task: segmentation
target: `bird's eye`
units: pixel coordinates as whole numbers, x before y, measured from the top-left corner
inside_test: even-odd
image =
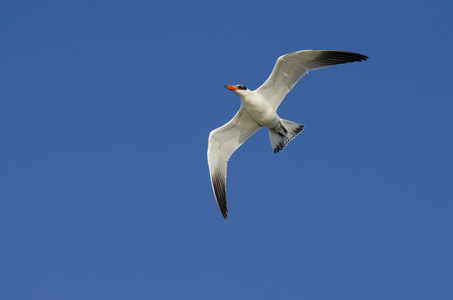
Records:
[[[246,90],[247,88],[245,86],[241,85],[237,85],[237,88],[241,90]]]

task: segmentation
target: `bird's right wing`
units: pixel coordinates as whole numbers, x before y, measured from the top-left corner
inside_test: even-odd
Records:
[[[227,164],[230,157],[239,146],[243,143],[257,130],[261,127],[245,109],[241,107],[234,117],[226,124],[212,131],[209,136],[207,156],[212,186],[215,197],[220,210],[224,218],[227,218],[226,186]]]
[[[303,50],[284,55],[278,58],[276,63],[269,77],[256,91],[269,101],[273,108],[277,109],[281,102],[287,94],[299,80],[299,79],[310,71],[334,65],[353,62],[358,62],[369,58],[364,55],[352,52],[332,50]]]

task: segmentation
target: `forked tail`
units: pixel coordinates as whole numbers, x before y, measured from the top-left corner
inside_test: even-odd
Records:
[[[285,119],[280,119],[281,128],[277,130],[269,129],[269,134],[271,143],[274,153],[278,153],[281,150],[295,137],[304,129],[304,125],[299,124]]]

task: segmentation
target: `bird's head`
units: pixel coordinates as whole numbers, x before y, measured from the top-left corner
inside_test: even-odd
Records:
[[[242,95],[248,91],[249,91],[246,87],[240,84],[236,84],[238,85],[224,85],[224,87],[234,92],[239,95]]]

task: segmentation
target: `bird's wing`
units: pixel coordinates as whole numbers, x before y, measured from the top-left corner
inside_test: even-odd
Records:
[[[218,206],[224,218],[227,219],[226,186],[227,164],[230,157],[237,148],[243,143],[257,130],[261,127],[245,109],[241,107],[234,117],[226,124],[212,131],[209,136],[207,156],[212,186]]]
[[[298,81],[299,79],[310,71],[334,65],[353,62],[358,62],[369,58],[364,55],[351,52],[331,50],[304,50],[284,55],[278,58],[276,63],[269,77],[256,91],[262,95],[270,102],[274,109],[277,109],[283,99]]]

